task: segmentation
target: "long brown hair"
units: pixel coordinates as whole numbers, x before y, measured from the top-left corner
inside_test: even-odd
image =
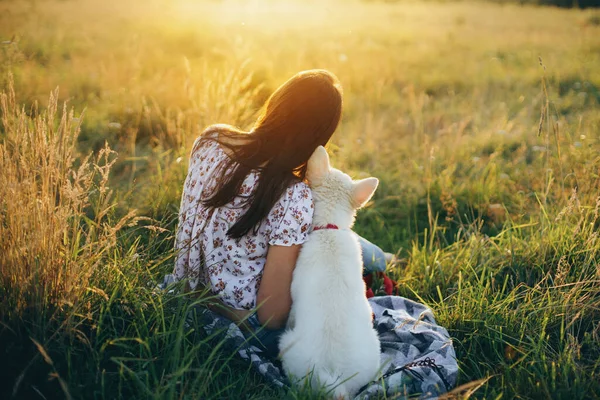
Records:
[[[200,141],[215,141],[230,150],[231,154],[217,170],[223,175],[218,178],[214,192],[203,202],[207,207],[214,208],[226,205],[239,195],[241,187],[247,175],[253,170],[259,171],[258,183],[254,191],[245,198],[244,205],[249,207],[227,232],[228,237],[237,238],[243,237],[252,230],[256,232],[260,224],[283,194],[292,184],[305,179],[307,161],[316,148],[327,143],[339,123],[342,106],[342,92],[340,84],[336,76],[325,70],[308,70],[296,74],[276,90],[267,101],[252,130],[247,133],[235,128],[222,125],[215,129],[207,128]],[[218,135],[207,134],[216,130]]]

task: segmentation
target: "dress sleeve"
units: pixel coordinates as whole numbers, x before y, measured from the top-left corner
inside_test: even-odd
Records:
[[[269,245],[289,246],[304,243],[307,239],[312,223],[314,208],[312,193],[309,187],[305,183],[300,182],[289,188],[279,201],[275,205],[267,217],[268,235],[268,241]]]
[[[203,139],[208,138],[218,138],[218,125],[211,125],[204,130],[194,141],[190,155],[189,167],[196,163],[199,157],[202,147],[215,147],[217,146],[216,142],[212,142],[207,143],[202,141]]]

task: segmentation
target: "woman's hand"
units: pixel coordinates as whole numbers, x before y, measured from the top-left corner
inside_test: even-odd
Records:
[[[292,302],[290,293],[292,277],[295,266],[301,246],[302,245],[283,246],[273,245],[269,247],[261,281],[257,296],[257,315],[260,323],[268,329],[278,329],[284,327],[290,311]]]

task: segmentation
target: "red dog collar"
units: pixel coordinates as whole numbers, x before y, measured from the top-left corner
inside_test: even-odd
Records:
[[[335,230],[339,229],[337,225],[333,224],[328,224],[325,226],[317,226],[313,227],[313,231],[321,230],[326,229],[335,229]]]

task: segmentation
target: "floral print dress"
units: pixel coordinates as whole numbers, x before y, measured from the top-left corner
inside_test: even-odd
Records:
[[[253,171],[246,178],[240,190],[239,196],[230,203],[222,207],[211,209],[204,206],[202,201],[210,197],[222,172],[219,166],[228,156],[217,142],[198,140],[194,144],[190,159],[187,177],[184,184],[179,215],[179,222],[175,245],[177,253],[174,275],[177,280],[188,279],[189,288],[193,290],[203,286],[207,287],[227,305],[233,308],[250,310],[256,306],[256,299],[268,250],[270,245],[288,246],[305,243],[311,226],[314,208],[312,194],[309,187],[303,182],[298,182],[287,189],[258,228],[239,239],[232,239],[227,236],[227,231],[245,211],[244,197],[252,193],[258,183],[259,171]]]

